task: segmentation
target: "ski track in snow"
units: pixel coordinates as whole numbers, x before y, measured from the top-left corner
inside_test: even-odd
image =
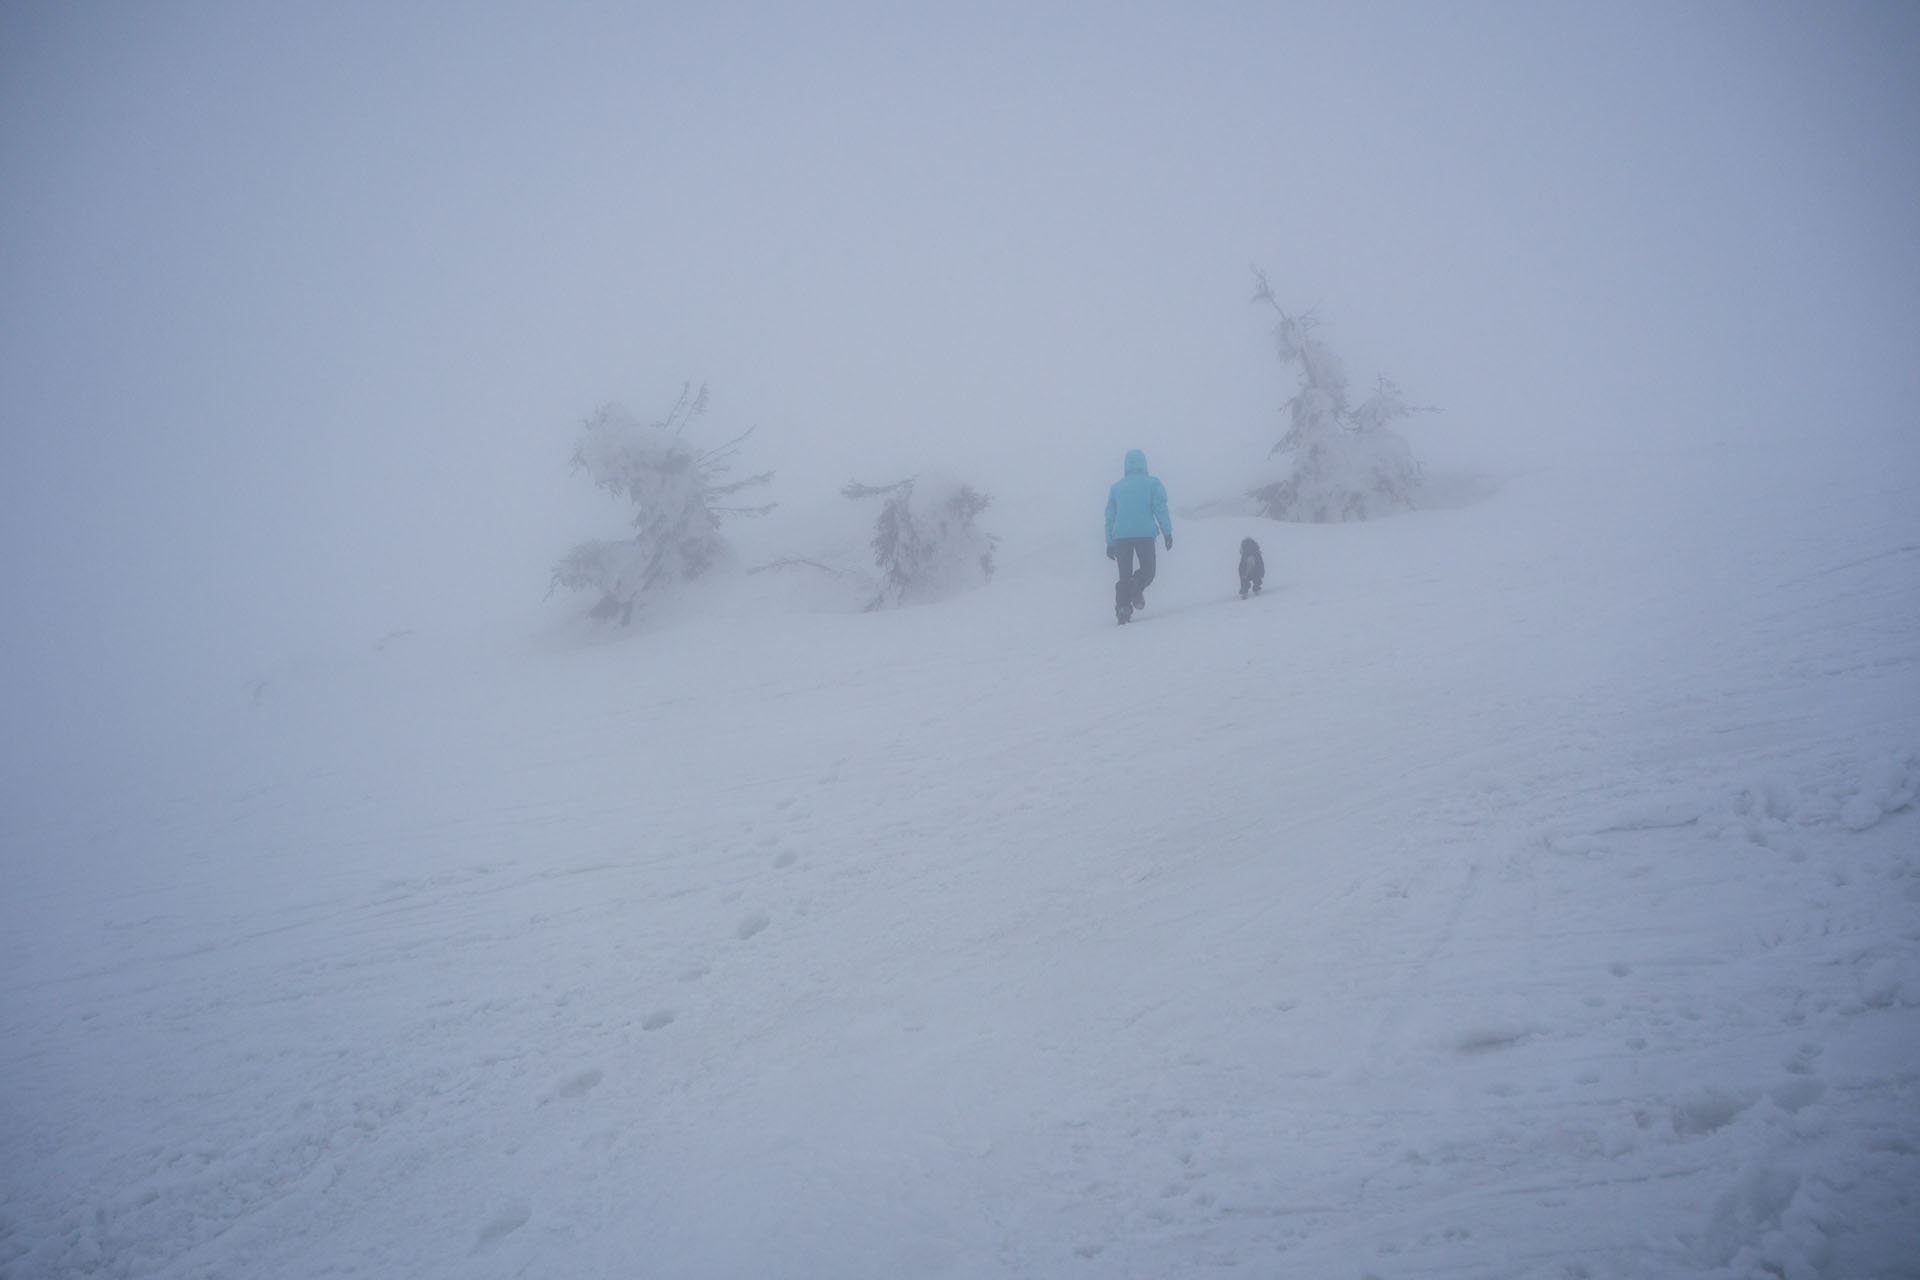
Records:
[[[1912,513],[1837,476],[1821,527],[1702,529],[1677,495],[1667,518],[1593,539],[1582,487],[1516,483],[1482,506],[1345,528],[1263,531],[1271,576],[1257,605],[1229,594],[1238,521],[1186,522],[1138,628],[1103,619],[1098,570],[1070,564],[945,605],[862,618],[796,617],[775,628],[697,622],[597,649],[531,657],[508,688],[417,668],[346,694],[249,714],[242,761],[195,793],[129,794],[8,828],[0,1276],[206,1277],[255,1275],[1416,1276],[1915,1276],[1920,1247],[1920,711]]]

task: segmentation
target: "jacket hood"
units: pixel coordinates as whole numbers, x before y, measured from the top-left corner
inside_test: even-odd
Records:
[[[1129,475],[1147,475],[1147,462],[1143,451],[1134,448],[1126,453],[1124,463],[1124,474]]]

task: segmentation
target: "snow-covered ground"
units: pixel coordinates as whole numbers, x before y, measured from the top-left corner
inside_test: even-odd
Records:
[[[607,637],[551,623],[513,638],[422,631],[241,689],[192,730],[191,755],[11,805],[0,831],[0,1273],[8,1277],[792,1277],[1920,1276],[1920,507],[1905,469],[1834,451],[1779,455],[1732,445],[1566,462],[1450,486],[1459,503],[1354,527],[1183,520],[1142,620],[1115,628],[1095,509],[1060,518],[996,507],[1003,571],[989,588],[940,604],[865,616],[727,596],[674,621]],[[1235,599],[1234,546],[1251,531],[1266,548],[1267,593]]]

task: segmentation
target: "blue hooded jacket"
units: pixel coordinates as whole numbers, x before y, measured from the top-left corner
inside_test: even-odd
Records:
[[[1157,532],[1171,537],[1171,524],[1165,489],[1161,481],[1149,474],[1144,453],[1136,449],[1126,452],[1123,478],[1111,486],[1105,514],[1106,543],[1110,545],[1121,538],[1153,538]]]

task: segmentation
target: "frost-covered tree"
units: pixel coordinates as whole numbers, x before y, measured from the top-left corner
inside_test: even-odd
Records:
[[[719,524],[726,516],[763,514],[773,508],[730,506],[724,500],[741,491],[770,481],[771,472],[729,482],[721,480],[750,430],[715,448],[701,450],[687,438],[688,427],[705,413],[709,396],[703,384],[696,393],[688,385],[663,421],[642,424],[619,404],[606,405],[585,421],[573,455],[573,469],[586,471],[596,485],[635,504],[634,537],[581,542],[554,567],[552,586],[601,593],[590,615],[627,623],[641,597],[677,582],[698,578],[725,558],[728,549]]]
[[[1249,491],[1266,517],[1307,523],[1358,520],[1415,507],[1420,483],[1420,469],[1406,440],[1389,425],[1415,411],[1391,381],[1379,377],[1373,394],[1357,407],[1349,405],[1346,369],[1340,357],[1318,335],[1315,314],[1290,315],[1279,306],[1264,275],[1256,271],[1254,302],[1269,304],[1278,315],[1274,337],[1281,364],[1298,367],[1303,382],[1287,405],[1288,431],[1269,453],[1291,455],[1291,468],[1283,478]]]
[[[879,591],[866,607],[870,610],[911,601],[937,599],[985,582],[994,572],[993,551],[998,539],[981,529],[975,520],[992,500],[970,486],[945,477],[920,476],[881,486],[850,484],[841,491],[848,499],[882,498],[870,545],[881,576]]]

